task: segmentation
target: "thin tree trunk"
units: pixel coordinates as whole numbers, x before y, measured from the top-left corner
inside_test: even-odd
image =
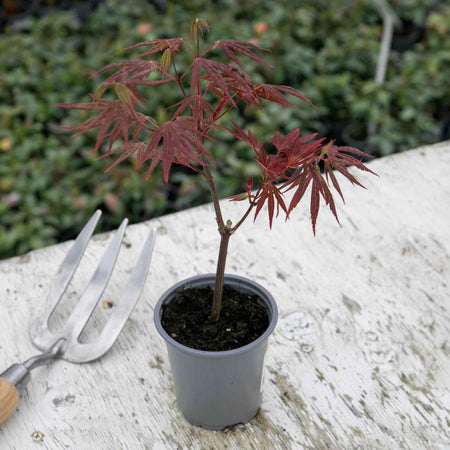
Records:
[[[211,312],[211,316],[214,320],[218,320],[220,313],[222,298],[224,281],[224,277],[226,262],[227,252],[229,241],[231,234],[231,230],[226,226],[221,233],[221,238],[220,245],[219,254],[216,273],[214,293],[213,299],[213,303]]]

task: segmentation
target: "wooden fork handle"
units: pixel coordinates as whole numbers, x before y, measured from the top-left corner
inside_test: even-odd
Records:
[[[59,356],[60,349],[65,339],[60,339],[45,353],[33,357],[22,363],[15,363],[2,373],[0,373],[0,424],[2,424],[12,413],[16,408],[21,390],[26,386],[30,379],[30,373],[32,369],[41,365],[49,363]]]
[[[4,378],[0,378],[0,425],[15,411],[18,401],[19,397],[19,393],[17,389],[14,385]]]

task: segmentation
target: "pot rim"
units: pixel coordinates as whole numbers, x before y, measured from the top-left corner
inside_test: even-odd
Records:
[[[250,279],[241,276],[229,274],[225,274],[225,282],[232,282],[232,284],[237,284],[251,286],[265,303],[269,316],[269,325],[262,335],[250,343],[232,350],[220,351],[208,351],[195,349],[184,345],[178,342],[169,335],[164,329],[161,322],[161,310],[164,303],[167,303],[167,299],[174,293],[181,288],[196,281],[204,281],[206,285],[208,281],[213,281],[216,275],[211,273],[207,274],[193,276],[178,282],[164,292],[157,302],[154,308],[154,321],[157,331],[166,342],[180,351],[195,357],[222,358],[235,356],[250,351],[266,340],[274,330],[278,319],[278,309],[275,301],[272,295],[262,286],[258,283]]]

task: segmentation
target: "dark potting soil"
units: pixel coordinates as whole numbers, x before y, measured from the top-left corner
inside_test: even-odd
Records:
[[[263,306],[259,304],[257,300],[258,296],[244,293],[226,285],[224,285],[221,313],[218,321],[211,320],[210,316],[213,294],[212,288],[190,288],[179,291],[169,304],[164,306],[161,319],[162,325],[168,334],[178,342],[190,348],[207,351],[222,351],[234,349],[249,344],[263,334],[268,327],[269,321],[268,313]]]

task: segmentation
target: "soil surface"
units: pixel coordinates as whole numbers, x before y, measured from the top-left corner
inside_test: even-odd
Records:
[[[248,344],[257,339],[269,326],[269,317],[267,311],[257,300],[258,296],[244,293],[225,285],[223,294],[221,314],[217,322],[210,318],[213,295],[213,288],[190,288],[179,291],[171,302],[163,307],[162,318],[162,326],[171,337],[185,346],[199,350],[212,351],[221,351],[234,349]]]

